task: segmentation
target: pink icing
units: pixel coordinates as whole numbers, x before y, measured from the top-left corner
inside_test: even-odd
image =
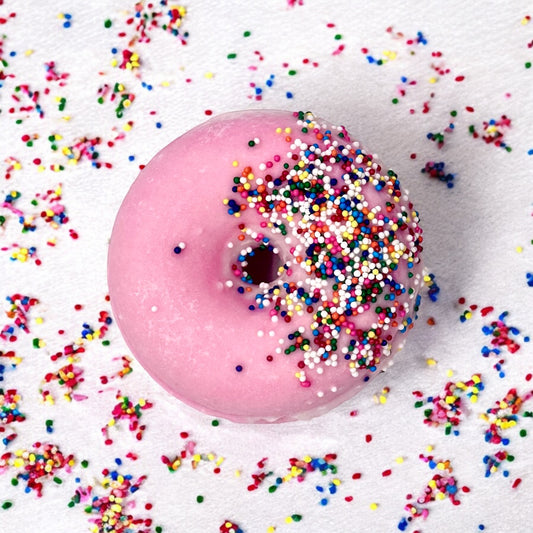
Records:
[[[421,238],[418,217],[395,175],[348,136],[346,129],[334,127],[309,114],[280,111],[244,111],[221,115],[195,128],[162,149],[142,171],[123,201],[113,229],[108,257],[108,276],[112,307],[121,332],[136,358],[163,387],[185,402],[205,412],[239,422],[279,422],[320,415],[353,395],[373,376],[390,363],[413,324],[422,281]]]

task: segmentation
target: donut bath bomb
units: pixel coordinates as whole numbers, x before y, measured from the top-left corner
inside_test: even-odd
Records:
[[[187,132],[166,146],[144,167],[124,199],[113,228],[108,255],[108,278],[112,309],[123,337],[137,360],[157,382],[182,401],[210,415],[245,423],[294,421],[320,415],[351,397],[391,362],[415,322],[423,282],[419,217],[395,174],[350,136],[345,128],[331,125],[308,112],[262,110],[225,113]]]

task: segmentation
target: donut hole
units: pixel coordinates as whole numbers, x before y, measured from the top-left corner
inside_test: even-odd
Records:
[[[264,283],[270,283],[279,277],[278,273],[282,263],[281,259],[271,246],[260,245],[249,252],[245,255],[245,264],[244,269],[246,273],[246,282],[257,285]]]

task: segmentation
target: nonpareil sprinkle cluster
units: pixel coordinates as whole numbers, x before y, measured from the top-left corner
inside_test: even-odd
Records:
[[[469,492],[469,488],[465,486],[461,488],[452,474],[453,469],[449,460],[435,460],[434,456],[428,455],[420,454],[419,458],[427,464],[430,469],[438,471],[427,484],[418,498],[415,503],[410,502],[405,506],[405,510],[409,513],[407,517],[403,517],[398,524],[399,531],[406,531],[410,523],[413,519],[420,518],[425,519],[429,516],[430,509],[427,505],[432,502],[448,499],[455,506],[460,505],[460,501],[458,498],[458,491]],[[408,499],[411,499],[411,495],[408,495]]]
[[[188,432],[181,432],[180,434],[181,438],[186,440],[183,447],[175,456],[161,455],[161,461],[167,468],[170,473],[175,472],[187,462],[188,462],[193,470],[196,470],[200,463],[208,463],[214,464],[213,473],[218,475],[221,471],[221,466],[224,461],[224,457],[220,456],[213,452],[206,453],[197,451],[196,447],[197,445],[195,441],[189,438],[190,436]]]
[[[30,332],[28,315],[32,307],[33,307],[39,303],[36,298],[17,293],[6,297],[9,306],[5,314],[10,321],[1,328],[0,333],[0,339],[10,342],[13,342],[17,340],[19,331],[23,331],[28,334]]]
[[[84,510],[89,516],[90,529],[91,533],[157,533],[163,530],[158,526],[152,529],[153,521],[150,517],[142,518],[133,513],[136,506],[134,495],[141,487],[148,476],[143,475],[136,478],[130,474],[122,474],[116,469],[104,469],[102,473],[103,477],[98,483],[98,488],[91,486],[79,486],[71,500],[70,507],[80,503],[84,503]],[[152,504],[145,504],[145,510],[151,509]],[[98,495],[96,492],[103,493]]]
[[[482,327],[482,331],[486,336],[491,337],[490,344],[482,346],[481,353],[484,357],[496,357],[497,361],[493,366],[501,378],[505,377],[504,365],[506,361],[502,354],[503,350],[514,355],[521,347],[520,341],[529,342],[529,336],[521,336],[520,331],[517,327],[508,325],[506,321],[509,312],[504,312],[499,315],[497,319]]]
[[[41,497],[43,491],[44,483],[50,479],[59,484],[62,483],[62,479],[58,476],[59,472],[63,470],[69,474],[75,462],[73,454],[65,455],[56,445],[49,443],[38,443],[34,444],[33,448],[28,450],[21,449],[14,452],[7,452],[0,456],[0,475],[6,472],[14,472],[12,483],[16,485],[21,481],[26,483],[26,492],[36,491],[37,496]]]
[[[130,432],[134,432],[137,440],[142,440],[143,434],[146,427],[144,424],[140,424],[139,420],[142,416],[143,412],[153,407],[152,403],[142,398],[137,401],[137,403],[133,403],[127,396],[123,396],[119,393],[116,398],[120,401],[112,408],[112,419],[102,429],[102,433],[105,438],[105,442],[108,446],[114,442],[109,436],[109,428],[117,425],[120,420],[129,420],[128,428]]]
[[[448,188],[452,188],[454,185],[455,174],[450,173],[445,171],[445,162],[440,162],[428,161],[423,169],[421,169],[421,172],[428,175],[431,178],[433,178],[445,183]]]
[[[447,382],[442,393],[422,399],[416,401],[414,406],[417,408],[428,406],[424,410],[424,423],[431,426],[436,427],[444,426],[446,435],[451,434],[453,428],[458,426],[462,420],[463,413],[462,396],[466,395],[473,403],[477,402],[479,393],[485,389],[480,374],[475,374],[467,381]],[[423,394],[416,390],[413,394],[420,399]],[[458,434],[458,430],[454,430],[454,434]]]
[[[76,393],[77,386],[84,381],[83,375],[84,371],[83,367],[79,365],[86,350],[86,345],[90,342],[103,339],[113,321],[108,311],[102,309],[98,315],[98,327],[94,327],[85,321],[82,325],[80,335],[76,340],[64,346],[62,350],[55,353],[50,356],[51,361],[55,362],[64,358],[66,361],[59,369],[52,371],[46,373],[41,386],[41,396],[44,403],[51,404],[55,402],[51,388],[51,384],[56,383],[62,388],[64,398],[69,401],[74,400],[78,401],[86,399],[87,396]]]
[[[329,475],[335,475],[337,472],[337,468],[333,461],[337,458],[337,454],[328,454],[323,457],[316,457],[306,456],[300,459],[294,458],[289,459],[290,466],[287,474],[275,478],[275,483],[268,488],[269,492],[273,493],[283,484],[295,479],[299,482],[303,482],[311,472],[319,472],[324,476]],[[334,495],[337,491],[337,487],[341,484],[340,480],[334,477],[330,479],[326,488],[321,485],[316,485],[316,489],[322,496],[319,503],[322,505],[328,505],[328,500],[327,495]]]
[[[244,533],[244,532],[239,526],[239,525],[229,520],[225,520],[221,525],[219,529],[220,533]]]
[[[515,388],[511,388],[501,400],[496,401],[495,406],[480,415],[480,417],[488,426],[485,431],[484,438],[487,443],[499,446],[507,447],[510,442],[510,438],[504,435],[511,429],[518,425],[521,416],[533,416],[532,413],[523,411],[523,404],[533,397],[533,391],[529,391],[520,396]],[[482,458],[485,465],[485,476],[488,477],[497,472],[501,464],[506,461],[511,463],[515,457],[503,448],[491,454],[487,454]],[[506,477],[510,474],[505,469],[502,474]]]
[[[274,154],[256,169],[244,165],[241,175],[234,178],[233,197],[224,201],[231,216],[238,217],[249,208],[260,216],[262,234],[254,233],[258,245],[255,250],[243,250],[234,267],[234,274],[239,280],[237,292],[248,292],[252,283],[244,267],[251,251],[276,253],[271,237],[292,237],[296,243],[290,249],[291,259],[279,265],[277,278],[269,283],[260,283],[255,291],[255,304],[248,306],[252,310],[267,308],[273,322],[282,321],[290,323],[295,316],[309,315],[310,326],[297,328],[288,336],[289,346],[284,353],[301,352],[297,375],[302,386],[307,387],[311,384],[304,371],[305,367],[322,372],[322,365],[336,366],[343,359],[354,377],[362,369],[375,373],[382,358],[391,354],[391,342],[396,332],[403,333],[413,326],[418,300],[409,301],[415,290],[398,281],[397,270],[401,267],[407,270],[406,276],[412,279],[414,266],[418,264],[422,240],[418,214],[400,190],[399,180],[393,171],[384,172],[379,163],[350,139],[345,128],[322,124],[310,113],[294,113],[296,128],[278,128],[275,133],[287,142],[287,154]],[[375,313],[375,319],[368,329],[357,327],[357,317],[364,313]],[[291,280],[291,273],[302,268],[307,278],[302,284]],[[373,206],[369,199],[379,194],[384,200]],[[262,140],[253,138],[248,144],[252,149]]]
[[[500,119],[492,119],[483,122],[481,132],[473,125],[469,126],[469,132],[474,139],[481,139],[487,143],[504,149],[508,152],[512,152],[512,149],[505,141],[507,133],[511,127],[512,120],[505,115],[501,115]]]

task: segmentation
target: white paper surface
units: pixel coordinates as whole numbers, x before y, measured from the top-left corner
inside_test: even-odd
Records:
[[[428,515],[405,524],[404,531],[528,532],[533,518],[533,469],[531,446],[533,399],[525,401],[516,414],[515,426],[499,430],[507,446],[484,441],[490,423],[480,418],[513,388],[522,399],[533,389],[531,323],[533,292],[526,275],[533,270],[531,248],[533,117],[533,46],[533,13],[528,2],[369,2],[287,1],[254,2],[191,0],[186,3],[178,38],[158,27],[145,31],[151,42],[140,42],[136,23],[126,23],[135,13],[135,2],[5,1],[0,7],[1,58],[5,61],[0,90],[0,201],[17,191],[20,197],[3,204],[0,246],[1,329],[14,323],[10,298],[18,294],[39,299],[26,313],[29,334],[14,325],[14,340],[0,339],[2,374],[0,405],[0,519],[0,532],[70,533],[87,531],[218,532],[227,519],[246,532],[399,532],[409,502]],[[441,290],[435,303],[424,294],[419,320],[396,364],[357,397],[328,414],[312,421],[278,425],[238,425],[199,414],[166,394],[132,361],[133,372],[118,378],[123,356],[131,356],[114,323],[99,340],[80,339],[85,323],[98,330],[100,311],[107,311],[106,254],[113,221],[122,199],[144,163],[175,137],[217,113],[246,108],[308,109],[334,123],[341,123],[398,173],[422,217],[425,262]],[[475,404],[462,392],[459,436],[424,423],[424,411],[435,404],[414,408],[415,401],[442,395],[447,382],[465,382],[480,373],[484,388]],[[147,479],[125,499],[123,514],[153,521],[119,529],[90,522],[102,516],[91,505],[91,498],[110,496],[101,470],[106,469]],[[35,442],[56,444],[65,455],[73,454],[71,472],[61,469],[43,481],[42,496],[25,490],[18,454],[36,450]],[[138,422],[147,426],[140,441],[122,419],[107,431],[113,443],[107,446],[102,431],[122,397],[152,402]],[[69,360],[50,358],[76,342],[86,349],[73,361],[84,376],[67,402],[64,385],[42,383],[47,373],[57,373]],[[269,488],[290,472],[290,458],[321,458],[335,453],[336,474],[309,472],[301,483],[292,478],[270,493]],[[436,473],[456,479],[458,506],[447,497],[426,504],[416,503]],[[520,347],[513,354],[505,344],[500,354],[483,357],[480,351],[495,338],[487,329],[503,313],[508,338]],[[44,196],[62,183],[60,200],[69,221],[54,229],[39,213],[50,204]],[[86,156],[70,164],[68,149],[79,149],[81,139],[98,139],[98,170]],[[201,457],[195,468],[190,456],[171,474],[160,456],[176,457],[192,440]],[[453,188],[420,172],[429,161],[445,163],[446,173],[454,174]],[[142,66],[131,71],[112,64],[125,48],[138,52]],[[120,97],[110,100],[116,82],[135,98],[119,119],[115,113]],[[513,456],[488,477],[483,459],[502,450]],[[168,21],[167,7],[143,2],[144,14]],[[93,487],[88,501],[68,507],[77,488]],[[454,472],[429,468],[419,454],[449,463]],[[21,248],[36,247],[36,255],[23,262],[9,258]],[[254,491],[246,489],[260,472],[273,472]],[[14,398],[24,420],[7,422]],[[46,80],[46,63],[53,61],[59,79]],[[499,135],[512,152],[482,139]],[[20,213],[35,230],[22,233]],[[98,103],[99,88],[110,86],[102,104]],[[442,148],[427,134],[444,134]],[[44,402],[42,391],[48,388],[55,401]],[[504,378],[493,368],[503,358]],[[506,129],[499,122],[504,114],[512,122]],[[470,309],[472,318],[462,322],[460,317]],[[335,479],[336,494],[327,492]]]

